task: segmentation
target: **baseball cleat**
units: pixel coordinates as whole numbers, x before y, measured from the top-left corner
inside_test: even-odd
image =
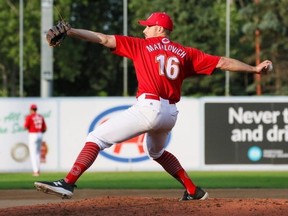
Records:
[[[209,195],[208,194],[208,193],[203,190],[199,187],[196,187],[196,190],[194,195],[189,194],[187,191],[185,191],[183,196],[179,201],[195,200],[203,200],[207,199]]]
[[[37,191],[41,191],[45,193],[58,196],[62,198],[63,199],[68,199],[72,198],[74,189],[75,186],[76,188],[76,185],[72,185],[65,182],[64,179],[60,179],[62,180],[53,181],[55,182],[39,181],[35,182],[34,185],[37,190]]]

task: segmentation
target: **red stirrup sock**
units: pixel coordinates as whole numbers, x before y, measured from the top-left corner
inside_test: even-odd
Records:
[[[196,186],[189,177],[185,170],[183,168],[177,172],[174,176],[177,180],[183,184],[189,194],[193,195],[195,194]]]
[[[195,193],[196,187],[183,168],[176,157],[172,154],[169,152],[165,150],[161,156],[159,158],[155,159],[154,160],[158,162],[166,171],[167,172],[179,181],[186,189],[188,193],[193,195]]]
[[[74,184],[78,179],[93,163],[97,157],[100,150],[99,146],[95,143],[89,142],[87,142],[79,154],[72,168],[64,180],[68,183],[70,184]]]

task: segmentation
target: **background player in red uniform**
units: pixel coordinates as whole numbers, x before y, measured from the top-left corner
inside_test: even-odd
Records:
[[[33,103],[30,107],[30,114],[26,116],[25,122],[24,124],[24,128],[28,130],[29,134],[29,150],[32,166],[33,172],[33,176],[39,176],[40,172],[40,167],[41,147],[43,137],[43,133],[47,130],[46,124],[43,116],[37,113],[37,106]]]
[[[78,179],[93,163],[97,157],[100,151],[113,145],[146,132],[146,144],[145,149],[150,158],[159,163],[167,172],[181,183],[185,189],[184,196],[179,200],[203,200],[208,197],[208,193],[193,183],[176,157],[165,149],[165,144],[168,134],[174,126],[176,122],[178,112],[176,104],[180,99],[181,87],[183,80],[188,77],[198,74],[203,74],[210,75],[217,68],[224,70],[257,73],[267,72],[267,68],[271,61],[267,60],[256,66],[251,66],[235,59],[210,55],[191,47],[186,47],[169,39],[169,35],[173,30],[173,22],[167,13],[157,12],[152,14],[148,19],[139,21],[140,25],[146,26],[143,32],[146,39],[116,35],[107,35],[97,32],[81,29],[76,29],[67,27],[67,35],[73,37],[101,44],[111,49],[112,53],[129,58],[133,61],[136,72],[138,84],[138,90],[136,96],[137,102],[130,108],[100,125],[87,136],[85,145],[79,155],[70,171],[64,179],[52,182],[42,181],[35,182],[35,187],[44,192],[59,195],[65,198],[72,198],[75,183]]]

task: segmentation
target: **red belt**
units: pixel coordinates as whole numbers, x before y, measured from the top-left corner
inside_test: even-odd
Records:
[[[156,100],[160,101],[160,97],[156,95],[152,95],[146,94],[145,97],[145,99],[149,99]],[[168,99],[170,105],[171,104],[175,104],[175,101],[169,100]]]

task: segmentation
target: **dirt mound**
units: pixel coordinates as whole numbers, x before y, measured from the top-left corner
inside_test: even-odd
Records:
[[[114,196],[106,196],[102,197],[76,200],[77,201],[67,200],[56,203],[52,203],[33,205],[22,206],[6,208],[2,208],[0,212],[0,216],[14,216],[19,215],[28,216],[46,216],[67,215],[84,216],[88,215],[101,216],[121,215],[130,216],[161,216],[174,215],[172,216],[193,215],[205,215],[222,216],[224,215],[243,216],[247,215],[252,216],[256,216],[286,215],[288,211],[288,199],[255,199],[247,198],[243,199],[235,198],[213,198],[203,201],[185,201],[179,202],[178,199],[172,198],[163,198],[159,197],[155,198],[148,197]]]

